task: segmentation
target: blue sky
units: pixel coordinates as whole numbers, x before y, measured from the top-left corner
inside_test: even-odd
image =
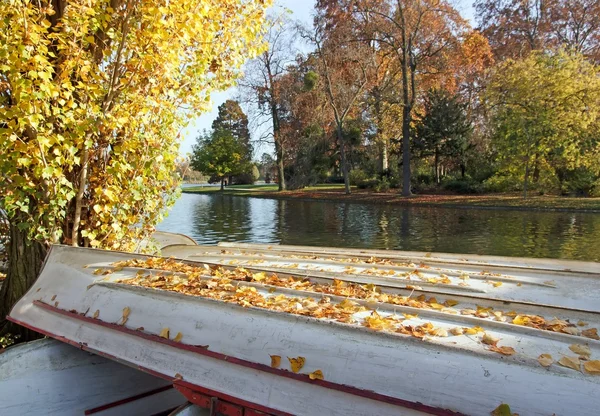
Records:
[[[180,154],[185,155],[191,152],[192,146],[195,142],[197,137],[202,130],[210,128],[212,121],[216,118],[218,106],[228,99],[233,97],[235,90],[231,89],[226,91],[212,94],[212,111],[204,114],[193,120],[187,128],[182,133],[183,138],[180,149]],[[275,0],[275,8],[287,8],[293,12],[293,18],[310,24],[314,1],[312,0]],[[454,2],[458,10],[469,20],[473,20],[473,15],[472,0],[455,0]],[[272,150],[264,146],[256,150],[255,158],[259,158],[262,153],[271,151]]]

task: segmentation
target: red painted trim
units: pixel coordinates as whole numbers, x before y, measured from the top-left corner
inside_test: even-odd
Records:
[[[293,415],[250,402],[213,390],[209,389],[187,382],[182,381],[142,366],[136,366],[137,369],[153,376],[167,380],[173,383],[173,387],[177,388],[177,384],[190,389],[208,394],[212,397],[220,398],[238,404],[246,409],[254,410],[276,416],[293,416]],[[122,359],[107,353],[88,347],[86,343],[79,343],[26,323],[11,317],[6,318],[12,322],[47,336],[66,343],[75,347],[120,363],[124,362]]]
[[[202,407],[206,407],[202,401],[204,398],[208,398],[208,408],[210,405],[210,397],[216,397],[232,404],[238,404],[244,406],[247,413],[250,409],[251,410],[274,416],[293,416],[292,414],[270,408],[260,405],[253,404],[251,405],[244,405],[244,401],[235,397],[202,387],[196,385],[182,380],[175,380],[174,383],[175,388],[181,392],[186,398]],[[202,397],[193,398],[192,395],[198,392]]]
[[[237,358],[196,346],[180,343],[151,334],[135,330],[119,325],[84,316],[80,314],[60,309],[40,301],[33,301],[33,304],[48,311],[124,333],[183,350],[250,368],[307,383],[315,384],[325,388],[339,391],[377,401],[382,402],[439,416],[461,416],[461,413],[434,407],[420,403],[389,396],[351,386],[336,383],[325,380],[311,380],[306,374],[300,374]]]
[[[109,409],[116,407],[147,397],[172,389],[173,387],[172,385],[168,385],[153,390],[142,393],[126,398],[110,403],[105,404],[85,411],[84,414],[86,415],[90,415]]]

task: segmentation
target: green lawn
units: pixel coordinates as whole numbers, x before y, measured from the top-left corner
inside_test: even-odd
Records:
[[[457,208],[467,208],[471,207],[509,209],[551,211],[580,211],[600,213],[600,198],[584,198],[553,196],[534,196],[524,199],[518,194],[449,195],[417,195],[407,198],[403,197],[395,190],[385,193],[378,193],[367,190],[360,190],[353,188],[351,195],[345,195],[343,184],[325,184],[308,187],[300,190],[281,192],[277,192],[277,185],[239,185],[226,187],[223,193],[228,195],[257,197],[262,198],[334,201],[410,206],[443,206]],[[184,193],[216,193],[220,192],[220,187],[190,187],[182,189]]]

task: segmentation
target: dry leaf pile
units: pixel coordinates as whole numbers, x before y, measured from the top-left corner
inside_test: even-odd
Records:
[[[539,316],[518,314],[513,311],[499,311],[479,306],[475,309],[457,308],[458,302],[449,298],[444,301],[422,294],[415,297],[383,293],[373,284],[360,284],[336,279],[329,283],[317,283],[305,278],[281,277],[274,273],[253,273],[241,267],[232,270],[221,267],[200,267],[165,258],[131,259],[113,264],[117,270],[127,267],[150,269],[156,272],[140,270],[135,277],[119,282],[127,284],[172,291],[238,304],[245,307],[254,307],[346,323],[356,323],[376,331],[388,331],[420,338],[428,337],[469,336],[478,335],[489,350],[504,355],[512,355],[516,352],[511,346],[498,346],[498,340],[489,335],[480,327],[437,328],[430,322],[418,324],[408,321],[418,315],[382,315],[375,310],[364,306],[348,298],[377,303],[384,303],[421,309],[435,310],[450,314],[461,314],[549,331],[586,336],[590,338],[598,337],[595,327],[580,332],[576,324],[560,319],[547,320]],[[319,300],[308,297],[295,297],[283,294],[263,294],[256,287],[239,285],[239,281],[252,282],[323,295]],[[347,298],[339,302],[332,302],[327,294]]]

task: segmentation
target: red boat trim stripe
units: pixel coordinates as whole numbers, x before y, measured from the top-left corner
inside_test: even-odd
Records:
[[[273,409],[241,399],[213,390],[202,387],[191,383],[176,379],[174,377],[166,375],[145,367],[137,365],[135,368],[146,373],[172,382],[174,387],[178,385],[212,396],[240,405],[246,408],[269,414],[275,416],[295,416],[284,412]],[[82,350],[104,357],[113,361],[118,362],[131,367],[131,364],[113,355],[88,347],[87,344],[76,342],[62,336],[54,334],[50,332],[26,323],[17,319],[8,316],[7,320],[49,337],[53,338]]]
[[[85,411],[84,415],[90,415],[109,409],[116,407],[147,397],[172,389],[174,385],[166,385],[166,386],[149,391],[133,396],[126,398],[110,403],[105,404]]]
[[[246,367],[308,383],[315,384],[323,387],[382,402],[439,416],[461,416],[461,413],[435,407],[416,402],[389,396],[351,386],[336,383],[325,380],[311,380],[308,375],[294,373],[283,369],[273,368],[268,365],[256,363],[249,361],[229,356],[200,347],[177,342],[154,335],[132,329],[116,324],[106,322],[76,313],[60,309],[40,301],[33,301],[34,305],[49,311],[100,326],[170,346],[179,349],[184,350]]]

